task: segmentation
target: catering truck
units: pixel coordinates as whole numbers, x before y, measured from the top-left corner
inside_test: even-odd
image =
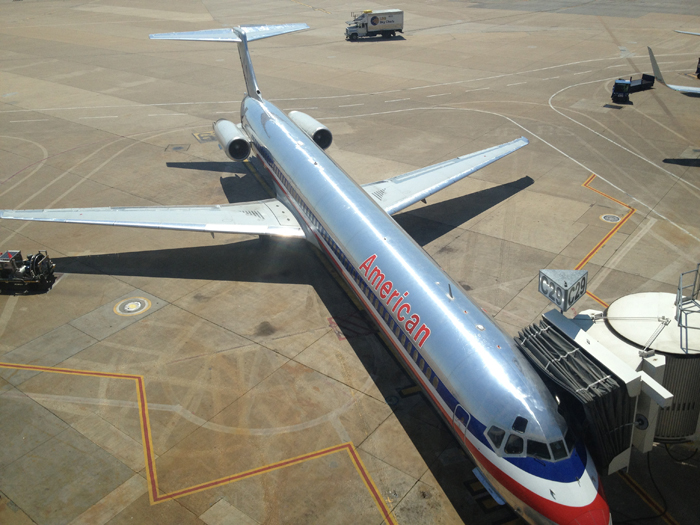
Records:
[[[384,10],[366,10],[360,13],[350,13],[354,20],[346,22],[348,26],[346,29],[346,40],[357,41],[359,37],[366,37],[381,36],[384,38],[390,38],[395,36],[397,31],[403,33],[403,24],[404,14],[402,10],[396,9],[388,9]]]

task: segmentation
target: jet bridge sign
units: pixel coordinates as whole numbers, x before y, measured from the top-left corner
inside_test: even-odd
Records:
[[[584,296],[587,290],[588,273],[587,270],[557,270],[545,269],[539,271],[539,292],[545,296],[559,308],[562,312],[566,311],[582,297]]]

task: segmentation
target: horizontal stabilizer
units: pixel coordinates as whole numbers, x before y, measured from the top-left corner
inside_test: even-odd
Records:
[[[364,185],[362,187],[389,215],[393,214],[437,192],[501,158],[530,143],[524,136],[511,142],[450,160],[398,176],[390,179]]]
[[[305,238],[304,232],[295,218],[283,204],[274,198],[269,200],[236,204],[203,206],[139,207],[119,207],[33,210],[0,210],[0,219],[6,219],[81,224],[192,231],[219,233],[232,233]]]
[[[232,28],[226,28],[187,32],[164,33],[148,35],[152,39],[175,40],[202,41],[221,42],[241,42],[241,38],[237,34],[239,31],[245,34],[248,41],[257,40],[293,32],[304,30],[310,27],[304,23],[294,23],[292,24],[268,25],[249,25]]]
[[[684,31],[679,30],[675,30],[675,32],[683,34],[687,34],[696,36],[700,36],[700,33]]]

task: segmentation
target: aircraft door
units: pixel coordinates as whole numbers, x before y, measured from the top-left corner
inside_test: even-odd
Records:
[[[469,423],[470,418],[470,414],[466,411],[462,405],[458,404],[455,409],[453,413],[453,426],[457,429],[461,439],[466,442],[466,429]]]

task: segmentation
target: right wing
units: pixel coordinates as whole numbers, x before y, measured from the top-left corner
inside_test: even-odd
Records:
[[[699,36],[700,36],[700,33],[691,32],[685,31],[675,30],[675,32],[679,33],[692,35]]]
[[[116,207],[92,208],[31,210],[0,210],[0,218],[19,220],[145,228],[193,231],[220,233],[235,233],[305,238],[304,232],[291,212],[279,201],[275,199],[235,204],[200,206]]]
[[[511,142],[473,153],[388,179],[363,185],[364,190],[390,215],[395,213],[437,192],[505,156],[528,144],[528,140],[524,136]]]
[[[696,95],[700,94],[700,87],[693,87],[673,85],[667,84],[664,80],[659,67],[654,56],[653,52],[649,46],[648,48],[649,56],[654,74],[659,82],[671,89],[686,94]]]

